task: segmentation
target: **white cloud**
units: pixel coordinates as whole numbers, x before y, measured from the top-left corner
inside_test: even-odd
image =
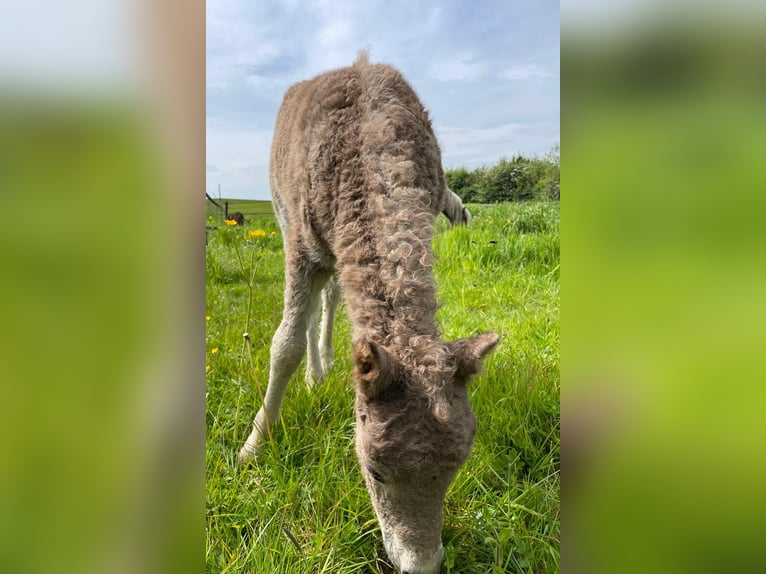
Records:
[[[509,158],[517,154],[529,156],[542,155],[547,152],[559,141],[558,123],[549,119],[524,122],[513,122],[488,128],[443,127],[436,130],[442,151],[444,167],[490,165],[502,157]]]
[[[352,25],[348,20],[338,19],[340,20],[329,21],[319,30],[317,35],[320,45],[326,48],[335,48],[348,43],[352,38]]]
[[[464,54],[453,58],[439,59],[432,62],[428,69],[428,73],[435,79],[439,81],[475,81],[485,76],[489,70],[489,63],[485,61],[481,61],[469,54]]]
[[[501,70],[497,75],[501,78],[517,81],[521,81],[539,78],[544,78],[553,77],[553,74],[540,66],[532,64],[534,65],[513,65]]]
[[[449,165],[449,158],[458,164],[460,160],[467,161],[485,155],[486,149],[512,149],[514,140],[519,140],[525,125],[517,123],[510,123],[490,128],[470,128],[444,127],[436,129],[444,157],[444,163]]]
[[[206,158],[207,167],[206,187],[209,192],[216,189],[219,183],[222,187],[223,195],[227,197],[247,197],[268,198],[268,167],[272,134],[271,130],[251,130],[218,127],[214,130],[207,129]],[[232,194],[232,191],[247,192],[248,195]]]

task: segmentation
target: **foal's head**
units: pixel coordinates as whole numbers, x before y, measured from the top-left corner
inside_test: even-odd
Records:
[[[441,537],[444,498],[449,485],[471,452],[477,422],[469,403],[466,385],[470,377],[481,370],[481,361],[497,344],[498,334],[486,333],[475,337],[452,342],[413,340],[403,352],[394,352],[369,341],[358,342],[355,347],[356,417],[356,449],[364,478],[379,521],[386,550],[390,558],[401,571],[411,574],[432,574],[439,571],[443,555]]]

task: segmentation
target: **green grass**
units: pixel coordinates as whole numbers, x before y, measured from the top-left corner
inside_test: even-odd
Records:
[[[206,559],[208,572],[391,573],[375,517],[358,469],[353,446],[353,392],[350,382],[350,329],[342,307],[336,329],[336,365],[325,384],[310,392],[304,385],[302,368],[296,373],[285,397],[280,425],[254,464],[241,468],[236,463],[236,452],[248,433],[267,381],[270,341],[282,315],[282,241],[273,216],[248,221],[244,228],[222,228],[211,232],[207,252],[207,534]],[[553,202],[471,206],[475,220],[467,227],[450,229],[440,216],[434,246],[437,256],[436,276],[441,304],[438,317],[445,338],[452,339],[491,329],[501,334],[501,343],[471,387],[471,401],[479,422],[473,453],[450,488],[445,505],[445,573],[555,572],[559,571],[559,212]],[[265,230],[265,237],[250,237],[248,231]],[[250,333],[250,352],[241,334]]]

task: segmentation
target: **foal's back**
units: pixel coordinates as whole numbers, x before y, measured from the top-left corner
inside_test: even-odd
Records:
[[[288,245],[299,246],[315,262],[332,266],[342,236],[355,234],[362,228],[396,217],[396,210],[436,215],[444,206],[446,187],[441,162],[441,154],[427,112],[406,80],[391,66],[380,64],[371,65],[363,55],[353,66],[326,73],[292,87],[285,96],[277,118],[271,157],[270,181],[275,208],[286,233]]]

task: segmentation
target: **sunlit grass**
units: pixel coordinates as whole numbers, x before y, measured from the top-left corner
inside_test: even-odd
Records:
[[[304,386],[302,370],[296,373],[286,395],[279,427],[254,464],[243,468],[236,465],[236,451],[246,437],[267,381],[270,340],[281,318],[283,257],[281,237],[273,217],[250,220],[245,227],[223,227],[211,232],[207,252],[207,508],[207,569],[211,572],[391,573],[371,506],[357,466],[353,445],[353,392],[350,385],[349,326],[342,307],[335,331],[336,365],[325,384],[311,391]],[[450,229],[441,217],[434,242],[437,259],[436,275],[441,305],[438,317],[445,338],[452,339],[491,329],[501,334],[501,344],[471,388],[471,401],[480,423],[473,454],[450,488],[445,506],[445,572],[484,574],[488,572],[553,572],[559,569],[559,228],[558,203],[473,206],[474,220],[469,227]],[[247,331],[251,350],[242,335]]]

